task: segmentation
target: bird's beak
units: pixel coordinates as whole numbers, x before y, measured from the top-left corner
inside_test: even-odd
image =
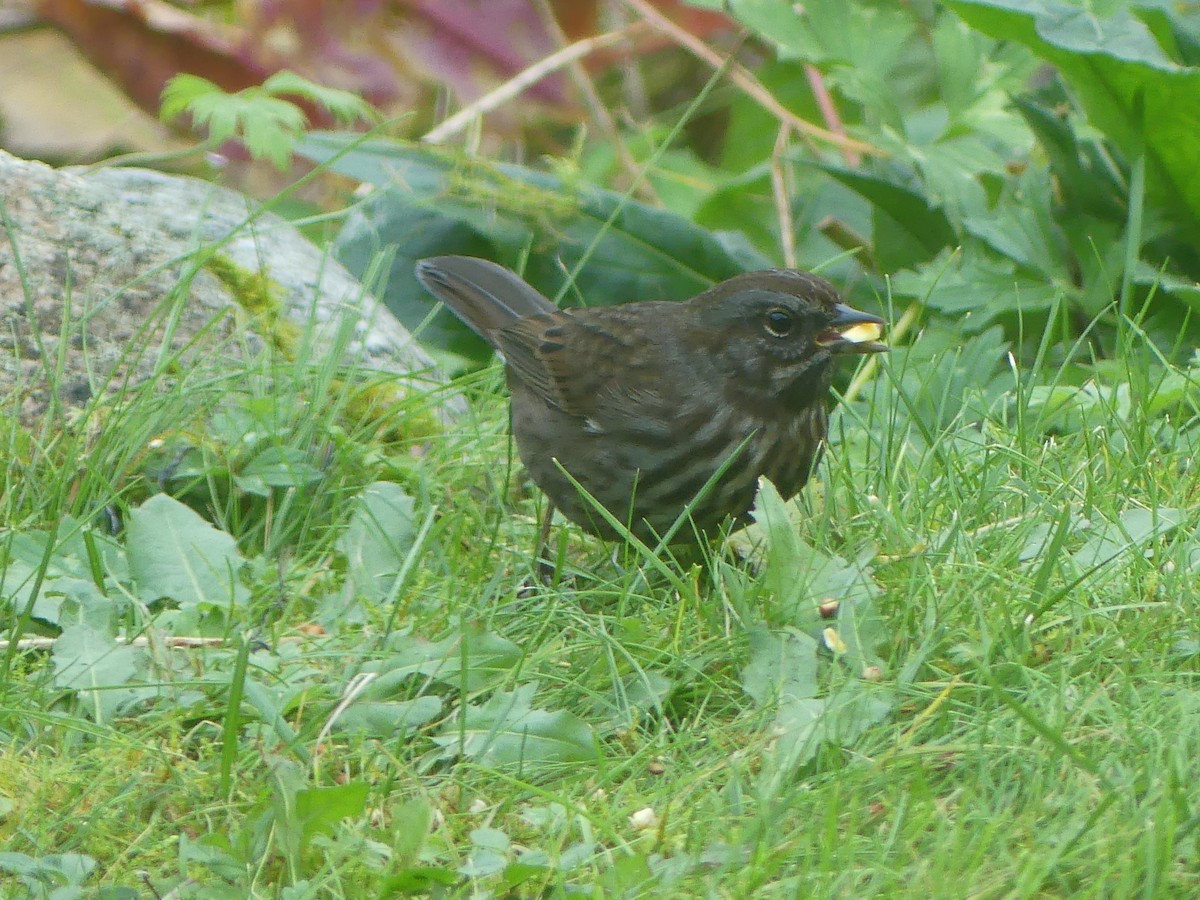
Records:
[[[836,304],[833,309],[834,316],[828,328],[819,334],[816,341],[818,346],[827,347],[836,351],[862,354],[888,351],[888,346],[880,341],[885,324],[884,320],[876,316],[859,311],[844,304]]]

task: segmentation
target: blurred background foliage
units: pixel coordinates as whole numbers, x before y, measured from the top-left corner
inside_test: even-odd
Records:
[[[308,203],[344,215],[323,237],[430,346],[471,360],[484,349],[448,315],[433,316],[411,273],[415,258],[446,251],[488,256],[522,271],[538,288],[568,304],[684,297],[741,270],[784,264],[819,269],[862,307],[881,309],[893,320],[893,341],[923,369],[952,354],[950,378],[970,380],[961,393],[984,392],[1009,358],[1061,392],[1131,381],[1120,341],[1138,341],[1146,367],[1190,363],[1197,332],[1191,313],[1200,303],[1200,128],[1200,11],[1164,0],[1090,2],[1001,0],[883,2],[824,0],[395,0],[193,3],[30,0],[5,6],[0,52],[8,84],[33,73],[39,52],[74,54],[148,116],[118,113],[107,142],[38,145],[37,122],[53,105],[8,97],[0,142],[16,152],[62,161],[94,160],[126,150],[169,150],[188,135],[153,124],[167,81],[182,72],[200,76],[227,93],[248,89],[283,70],[364,96],[387,122],[366,139],[336,123],[322,104],[297,100],[311,128],[294,148],[299,158],[325,165],[348,180],[326,179],[302,195]],[[221,146],[221,179],[268,199],[302,169],[280,173],[227,142]],[[68,89],[60,79],[46,90],[57,104],[92,103],[86,89]],[[512,95],[491,94],[533,67],[543,74]]]

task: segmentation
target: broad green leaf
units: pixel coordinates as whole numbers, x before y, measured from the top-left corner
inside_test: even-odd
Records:
[[[28,893],[22,896],[35,897],[46,897],[52,900],[82,896],[80,892],[84,883],[97,867],[98,863],[94,858],[83,854],[73,853],[49,854],[36,858],[20,852],[0,852],[0,872],[8,874],[22,881]],[[51,891],[50,886],[62,886]]]
[[[783,501],[776,488],[766,479],[762,479],[754,510],[755,523],[730,538],[735,547],[762,563],[762,582],[769,606],[763,611],[777,623],[808,629],[819,623],[818,607],[830,599],[842,605],[869,603],[880,591],[868,568],[820,551],[799,538],[798,505]]]
[[[1063,204],[1073,215],[1084,212],[1097,217],[1123,223],[1127,215],[1124,188],[1110,161],[1100,153],[1094,142],[1081,143],[1067,118],[1029,97],[1016,97],[1012,102],[1037,137],[1050,162],[1050,167],[1056,178]]]
[[[250,591],[237,579],[243,562],[232,536],[213,527],[190,508],[163,493],[151,498],[130,513],[127,531],[127,549],[131,572],[143,601],[149,603],[167,597],[186,609],[202,605],[223,608],[246,601]]]
[[[1094,427],[1103,423],[1120,417],[1116,409],[1116,400],[1113,389],[1089,382],[1081,386],[1067,385],[1035,385],[1030,392],[1025,415],[1026,421],[1034,432],[1071,433]]]
[[[1181,510],[1165,507],[1149,509],[1139,507],[1124,511],[1116,522],[1105,523],[1096,528],[1085,544],[1071,556],[1073,562],[1083,571],[1112,562],[1125,553],[1139,550],[1151,541],[1168,533],[1181,525],[1186,518]]]
[[[497,768],[519,768],[524,771],[535,770],[542,766],[574,762],[591,762],[597,759],[596,738],[590,726],[569,712],[536,709],[532,705],[536,684],[526,684],[513,691],[497,691],[482,705],[468,705],[456,721],[448,723],[434,739],[446,755],[461,755],[481,765]]]
[[[377,602],[389,597],[398,574],[412,546],[416,529],[413,517],[414,501],[396,484],[389,482],[376,482],[367,486],[357,498],[347,529],[338,540],[338,550],[348,559],[350,579],[357,594]]]
[[[523,657],[520,648],[502,637],[468,625],[461,632],[433,642],[409,635],[399,635],[389,641],[388,648],[395,652],[395,656],[365,664],[364,671],[379,673],[380,677],[372,683],[364,696],[379,699],[388,698],[406,689],[405,682],[417,675],[470,691],[479,690],[506,677]]]
[[[105,633],[112,633],[114,621],[124,604],[104,594],[91,579],[77,578],[63,575],[47,577],[41,582],[41,590],[31,609],[31,618],[53,625],[64,626],[71,624],[88,625]],[[6,605],[15,613],[23,612],[27,607],[35,582],[35,571],[22,562],[16,561],[0,567],[0,604]]]
[[[55,642],[52,654],[56,686],[78,690],[101,687],[111,687],[125,683],[136,674],[136,662],[143,654],[142,649],[116,643],[112,638],[86,626],[79,625],[67,628]]]
[[[522,275],[540,291],[570,304],[607,305],[633,300],[684,299],[748,268],[765,268],[770,262],[744,247],[732,254],[716,236],[678,215],[602,190],[520,166],[495,164],[431,149],[378,140],[359,143],[338,159],[332,157],[356,141],[353,136],[326,133],[309,135],[298,151],[319,163],[329,161],[334,170],[376,185],[382,190],[365,203],[363,212],[350,219],[338,244],[352,248],[345,261],[362,276],[367,246],[395,255],[382,291],[388,305],[403,320],[423,319],[435,303],[417,283],[402,242],[412,229],[406,224],[412,208],[423,210],[427,228],[440,220],[462,226],[495,248],[494,259],[513,267],[530,250]],[[399,223],[399,230],[388,231],[388,223]]]
[[[335,730],[341,732],[360,733],[380,739],[387,739],[419,727],[435,719],[442,711],[442,702],[438,697],[427,695],[412,700],[387,701],[358,700],[341,714],[335,724]]]
[[[637,726],[647,714],[657,714],[663,710],[664,706],[676,687],[676,682],[659,672],[640,670],[623,677],[619,683],[614,684],[610,695],[596,697],[592,704],[597,714],[607,716],[606,727],[613,729],[629,729]],[[622,634],[622,639],[628,639],[627,635]],[[595,720],[597,716],[592,714],[591,719]]]
[[[742,687],[759,706],[780,705],[815,698],[818,692],[817,671],[818,644],[813,638],[794,629],[772,632],[762,628],[751,631],[749,660],[742,673]]]
[[[956,243],[955,234],[944,212],[930,204],[927,198],[909,186],[882,176],[832,165],[821,165],[820,169],[858,193],[872,204],[874,223],[873,251],[882,269],[890,272],[932,259],[944,249]]]
[[[780,705],[775,725],[779,735],[774,753],[764,764],[764,774],[775,781],[789,778],[794,771],[810,761],[824,743],[839,747],[851,747],[868,728],[884,720],[894,707],[894,699],[881,687],[857,680],[847,682],[830,698],[818,700],[804,699]]]
[[[1035,523],[1028,531],[1025,542],[1019,552],[1017,557],[1020,562],[1028,562],[1035,559],[1040,562],[1051,549],[1056,531],[1060,528],[1060,523],[1053,520]],[[1080,516],[1071,515],[1069,523],[1065,525],[1068,534],[1076,532],[1087,525],[1086,521]]]
[[[301,847],[305,846],[317,835],[332,834],[342,819],[361,817],[365,809],[370,787],[366,782],[359,781],[328,787],[321,787],[298,790],[295,795],[295,812],[301,826]]]
[[[508,857],[512,844],[511,840],[504,832],[494,828],[485,827],[474,829],[470,834],[471,852],[465,864],[459,868],[460,873],[475,878],[484,877],[504,870],[508,865]]]
[[[245,492],[260,496],[270,496],[273,489],[300,489],[320,482],[323,476],[320,470],[309,461],[308,456],[303,450],[293,447],[268,447],[254,456],[235,478],[237,485]]]
[[[53,595],[51,589],[57,578],[44,578],[38,596],[34,599],[33,594],[37,581],[38,567],[18,558],[0,565],[0,601],[8,614],[20,615],[29,607],[32,618],[54,625],[58,624],[61,600]]]
[[[90,579],[96,572],[120,580],[129,577],[124,548],[113,538],[99,530],[82,524],[72,516],[64,516],[53,535],[49,531],[38,529],[23,530],[15,533],[0,529],[0,563],[7,561],[19,561],[34,569],[41,565],[49,542],[53,539],[55,544],[51,551],[46,572],[47,577],[68,576]],[[6,582],[0,569],[0,590]]]
[[[775,709],[773,728],[777,736],[776,747],[763,766],[767,778],[782,779],[810,760],[825,742],[844,747],[852,745],[867,728],[883,719],[893,708],[892,699],[874,686],[855,679],[843,682],[831,696],[819,697],[818,670],[819,645],[811,636],[792,629],[774,633],[759,629],[750,635],[750,659],[742,674],[743,687],[759,705]]]
[[[424,344],[478,362],[486,361],[492,349],[446,308],[431,316],[435,301],[415,281],[413,273],[417,260],[445,253],[499,259],[502,252],[492,240],[468,223],[448,217],[441,211],[410,202],[393,192],[385,197],[379,196],[365,201],[339,234],[337,241],[337,258],[385,301],[389,310]]]
[[[1131,159],[1145,154],[1150,195],[1176,211],[1177,219],[1195,239],[1200,230],[1200,180],[1194,176],[1200,169],[1200,141],[1196,140],[1195,122],[1200,121],[1200,70],[1179,65],[1169,58],[1146,25],[1125,6],[1113,4],[1101,13],[1088,5],[1078,6],[1052,0],[948,0],[947,6],[975,28],[995,38],[1020,42],[1054,65],[1073,88],[1093,124],[1102,131]]]
[[[763,478],[760,483],[754,509],[754,523],[765,539],[765,562],[762,580],[768,595],[773,599],[775,608],[790,608],[794,605],[796,596],[802,591],[802,586],[797,584],[796,571],[801,562],[802,543],[786,503],[769,479]],[[754,534],[747,534],[742,536],[753,540]]]
[[[380,896],[405,896],[409,895],[432,896],[439,896],[449,892],[442,889],[449,888],[462,880],[461,876],[453,870],[443,868],[416,866],[409,866],[389,875],[383,883]]]

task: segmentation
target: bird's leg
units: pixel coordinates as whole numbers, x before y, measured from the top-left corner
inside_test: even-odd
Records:
[[[556,565],[548,557],[548,544],[555,507],[553,503],[547,498],[546,508],[541,522],[535,554],[538,578],[546,585],[552,585],[556,572]]]

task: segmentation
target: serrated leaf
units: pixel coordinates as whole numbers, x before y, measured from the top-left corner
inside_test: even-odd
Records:
[[[212,141],[220,143],[239,136],[253,157],[270,161],[280,170],[287,168],[295,140],[307,125],[307,117],[297,105],[270,95],[259,86],[228,94],[216,85],[196,76],[181,75],[171,79],[163,93],[162,117],[166,120],[187,112],[197,126],[207,127]]]
[[[446,755],[461,755],[482,765],[495,768],[519,768],[526,771],[554,764],[596,761],[597,753],[594,734],[590,726],[569,712],[538,709],[532,705],[536,684],[526,684],[513,691],[498,691],[483,705],[468,705],[455,722],[448,723],[434,739]]]
[[[750,635],[750,647],[749,660],[742,673],[742,687],[759,705],[784,704],[813,698],[818,694],[817,671],[818,644],[812,637],[793,629],[773,633],[763,628],[756,628]]]
[[[214,83],[199,76],[184,73],[172,77],[164,87],[161,98],[160,117],[162,121],[168,122],[186,111],[189,106],[205,95],[224,94],[221,88]]]
[[[238,581],[238,573],[243,563],[232,536],[215,528],[188,507],[161,493],[151,498],[130,513],[127,531],[127,550],[131,572],[143,601],[148,603],[167,597],[186,609],[202,605],[224,608],[245,601],[250,591]]]
[[[769,601],[768,613],[779,622],[806,628],[815,624],[819,604],[831,599],[843,605],[866,604],[880,591],[868,567],[818,550],[800,538],[798,525],[799,509],[796,504],[783,501],[774,485],[764,478],[761,482],[754,509],[755,522],[730,540],[743,553],[761,562],[764,592]],[[859,612],[865,614],[865,606]]]
[[[307,98],[330,112],[338,121],[348,124],[357,119],[361,119],[369,121],[378,119],[378,112],[361,97],[349,91],[334,88],[313,82],[290,70],[281,70],[271,75],[262,85],[262,90],[272,95],[289,94]]]

